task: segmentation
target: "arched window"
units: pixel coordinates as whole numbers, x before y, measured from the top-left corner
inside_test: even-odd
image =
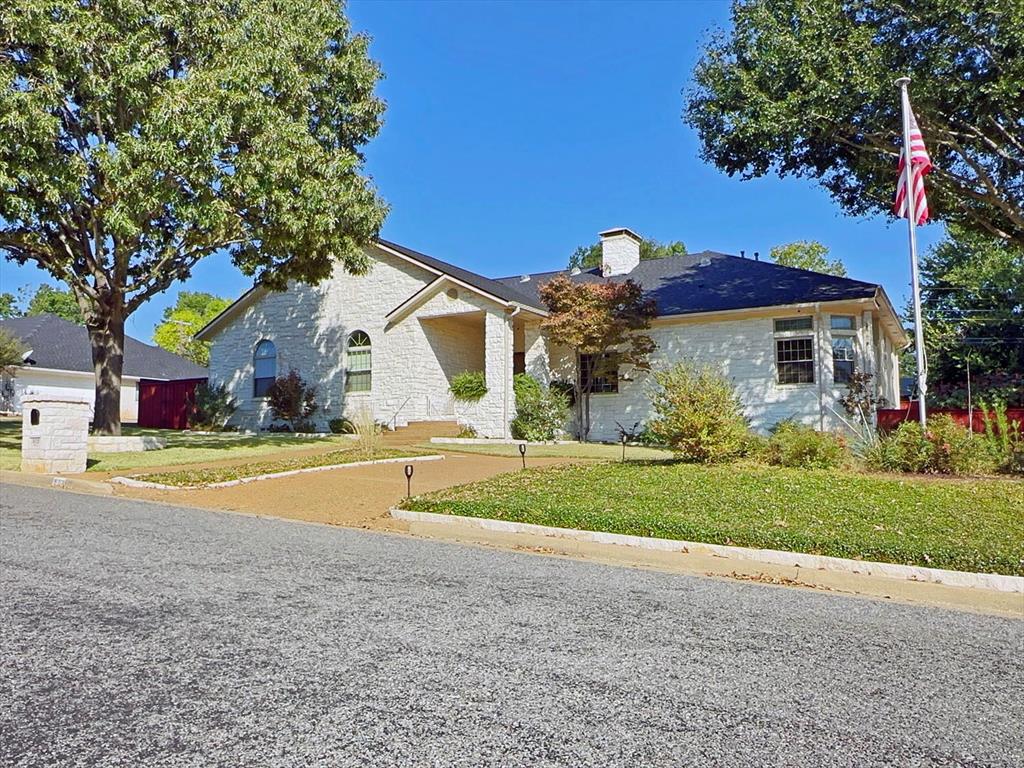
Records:
[[[347,358],[345,384],[345,393],[371,392],[371,371],[372,367],[371,354],[371,341],[369,335],[363,331],[356,331],[349,335],[347,343]]]
[[[276,348],[273,342],[269,340],[262,340],[256,345],[254,353],[254,397],[265,397],[268,389],[275,379],[277,371],[277,357]]]

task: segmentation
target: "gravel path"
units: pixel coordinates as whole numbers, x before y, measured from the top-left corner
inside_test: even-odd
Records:
[[[0,490],[0,766],[483,766],[869,766],[1024,765],[1021,653],[1024,622],[807,592],[626,569],[371,533],[10,486]]]

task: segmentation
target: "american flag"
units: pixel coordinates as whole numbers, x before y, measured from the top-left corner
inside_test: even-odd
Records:
[[[911,173],[914,196],[914,210],[917,225],[923,225],[929,218],[928,202],[925,192],[924,177],[933,167],[926,149],[922,134],[912,111],[909,113],[910,129],[911,161]],[[898,217],[908,218],[906,192],[906,182],[905,163],[906,147],[902,147],[898,167],[899,175],[893,211]]]

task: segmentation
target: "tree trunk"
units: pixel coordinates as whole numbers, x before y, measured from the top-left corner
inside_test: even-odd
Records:
[[[90,339],[95,377],[95,398],[93,428],[94,434],[107,435],[121,435],[120,408],[124,345],[124,322],[123,313],[119,310],[109,311],[109,317],[97,318],[96,322],[87,324]]]

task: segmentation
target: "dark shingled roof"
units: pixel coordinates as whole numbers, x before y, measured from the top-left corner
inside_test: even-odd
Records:
[[[868,298],[874,295],[878,286],[870,283],[709,251],[642,262],[628,274],[607,278],[613,281],[631,279],[640,284],[646,297],[656,300],[658,315],[674,315],[793,304]],[[573,276],[567,270],[534,274],[525,283],[521,277],[498,278],[496,282],[512,287],[527,298],[526,304],[542,307],[538,292],[541,285],[559,275],[565,275],[578,282],[602,282],[600,269],[591,269]]]
[[[523,304],[537,308],[543,308],[534,291],[521,291],[517,286],[506,281],[499,281],[491,279],[389,241],[378,238],[377,242],[385,247],[398,252],[410,258],[505,301]]]
[[[26,348],[33,350],[30,359],[40,368],[92,373],[91,346],[86,328],[50,314],[0,320],[0,327],[18,338]],[[135,377],[163,380],[207,378],[207,369],[156,346],[151,346],[126,335],[123,375]]]

